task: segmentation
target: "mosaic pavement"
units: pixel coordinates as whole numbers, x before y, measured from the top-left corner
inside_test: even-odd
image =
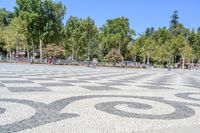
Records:
[[[200,71],[190,71],[176,70],[170,71],[158,69],[143,70],[110,68],[95,68],[97,69],[83,67],[59,66],[49,67],[45,65],[5,64],[0,63],[0,133],[9,133],[13,132],[28,133],[105,133],[123,133],[146,132],[150,133],[155,132],[163,132],[174,131],[177,133],[179,129],[186,131],[184,128],[190,129],[191,127],[199,131],[200,123]]]

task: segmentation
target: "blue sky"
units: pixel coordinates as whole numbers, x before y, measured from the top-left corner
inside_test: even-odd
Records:
[[[174,10],[178,10],[179,14],[180,20],[185,26],[189,28],[193,28],[197,29],[200,25],[200,0],[53,0],[56,1],[61,1],[67,8],[67,13],[65,17],[64,23],[66,23],[67,18],[71,15],[83,18],[90,16],[95,20],[97,26],[99,27],[106,22],[107,19],[114,18],[121,16],[129,17],[131,27],[138,33],[142,33],[148,27],[154,27],[156,28],[165,26],[169,26],[170,17]],[[12,11],[15,4],[15,0],[0,0],[0,7],[4,7]]]

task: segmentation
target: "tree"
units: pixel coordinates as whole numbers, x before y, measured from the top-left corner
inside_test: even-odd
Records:
[[[76,17],[70,16],[70,17],[67,22],[66,25],[66,40],[65,47],[68,51],[68,53],[72,55],[72,60],[77,60],[78,52],[82,46],[83,44],[81,40],[82,40],[82,36],[83,32],[81,26],[81,21],[83,20]]]
[[[3,39],[5,43],[4,49],[6,49],[10,54],[10,60],[12,57],[12,51],[16,50],[17,55],[18,54],[18,50],[23,50],[25,51],[27,44],[27,23],[24,21],[19,17],[15,17],[15,19],[14,17],[10,23],[10,25],[5,28],[3,35]]]
[[[88,60],[91,60],[91,56],[95,54],[95,51],[92,51],[97,47],[98,41],[98,30],[93,20],[89,17],[85,19],[80,19],[76,17],[71,16],[67,22],[66,25],[66,37],[65,46],[69,54],[67,55],[71,54],[73,60],[77,60],[78,57],[84,59],[88,58]]]
[[[190,46],[192,47],[194,56],[195,56],[197,51],[195,49],[197,42],[197,36],[194,29],[192,29],[189,35],[188,40]],[[192,59],[192,63],[193,61],[193,60],[195,57]]]
[[[150,65],[150,58],[152,53],[154,52],[155,48],[155,42],[151,37],[147,37],[145,40],[144,44],[142,48],[142,50],[145,54],[146,52],[147,60],[146,64],[149,65]]]
[[[196,36],[195,43],[192,44],[193,52],[195,57],[198,61],[199,63],[200,61],[200,31],[196,33]]]
[[[151,56],[154,61],[155,62],[159,64],[159,65],[163,65],[170,64],[171,61],[173,56],[173,50],[172,50],[169,42],[165,42],[164,44],[160,45],[156,45],[156,46],[152,54],[152,56]]]
[[[146,36],[142,35],[137,39],[135,40],[133,45],[135,45],[135,49],[137,46],[138,50],[138,55],[137,56],[139,57],[140,61],[141,62],[145,63],[146,59],[146,54],[142,49],[143,46],[145,42],[145,37]],[[134,52],[133,50],[132,52]]]
[[[95,47],[99,46],[98,45],[98,30],[95,24],[94,19],[93,21],[90,17],[86,17],[88,18],[84,19],[82,24],[84,32],[83,36],[84,40],[84,42],[87,44],[84,46],[87,46],[87,54],[88,52],[87,56],[88,62],[90,62],[92,57],[93,55],[94,57],[95,52],[98,52],[93,50],[95,50]]]
[[[188,40],[191,46],[195,44],[196,42],[196,34],[194,29],[192,29],[188,37]]]
[[[174,39],[175,38],[180,41],[182,37],[182,41],[185,40],[183,41],[187,41],[189,34],[190,34],[188,29],[185,28],[183,24],[179,23],[178,18],[179,20],[178,12],[176,11],[175,10],[171,18],[169,32],[170,30],[170,40],[171,42],[169,43],[174,44],[176,43],[173,43]],[[181,48],[184,43],[180,42],[179,43],[181,44],[178,44],[174,45],[174,52],[173,54],[175,59],[179,59],[181,57],[183,61],[183,56],[180,56],[184,54],[180,53],[180,47],[177,46],[181,46]]]
[[[38,40],[37,42],[39,42],[40,56],[40,61],[42,61],[43,57],[43,48],[44,44],[42,43],[47,43],[54,42],[58,43],[58,42],[60,39],[61,32],[63,27],[62,20],[65,13],[66,8],[62,4],[61,2],[57,3],[52,2],[52,0],[37,0],[33,1],[27,0],[18,0],[16,1],[17,5],[15,8],[16,11],[19,16],[20,16],[28,22],[28,30],[31,34],[31,36],[32,36]]]
[[[184,68],[185,64],[185,60],[188,59],[190,59],[192,56],[192,49],[189,44],[189,42],[185,39],[183,35],[178,35],[180,36],[174,37],[172,38],[173,50],[174,48],[176,52],[181,56],[182,62],[182,68]]]
[[[134,62],[135,65],[136,63],[136,59],[138,55],[140,50],[139,49],[138,45],[134,42],[131,42],[128,46],[128,48],[130,55]]]
[[[115,67],[116,63],[118,63],[124,60],[122,54],[121,54],[119,49],[116,49],[115,48],[111,49],[111,50],[108,54],[107,56],[106,54],[106,59],[107,59],[109,63],[113,63],[113,64]]]
[[[14,17],[14,13],[6,10],[5,8],[0,8],[0,52],[4,51],[3,48],[5,44],[4,43],[3,39],[5,27],[7,27],[10,23],[13,17]]]
[[[173,51],[171,43],[171,36],[169,30],[165,27],[161,28],[158,28],[160,29],[156,30],[152,36],[153,40],[154,40],[156,45],[154,51],[152,55],[152,58],[153,60],[161,65],[166,65],[167,63],[171,63],[173,59]]]
[[[127,47],[129,43],[132,39],[133,35],[135,35],[135,33],[130,27],[129,23],[129,19],[124,17],[119,17],[121,18],[111,19],[107,20],[106,24],[104,25],[103,26],[100,31],[101,42],[101,46],[100,47],[102,52],[104,56],[107,55],[110,50],[114,48],[117,49],[119,49],[123,56],[126,57],[127,49]]]
[[[158,28],[160,29],[156,30],[152,36],[152,37],[156,42],[157,45],[161,45],[166,44],[164,43],[170,41],[171,37],[170,39],[171,35],[170,37],[170,32],[168,31],[166,27],[162,27],[164,28]]]
[[[171,22],[170,20],[171,26],[170,24],[171,29],[176,28],[174,27],[178,26],[179,22],[178,23],[179,16],[178,15],[178,11],[174,11],[172,16],[171,17]]]
[[[188,29],[187,29],[182,25],[184,24],[179,23],[178,19],[179,21],[178,11],[174,11],[173,15],[171,16],[170,27],[169,29],[171,36],[176,36],[180,35],[180,34],[185,36],[186,38],[188,34]]]

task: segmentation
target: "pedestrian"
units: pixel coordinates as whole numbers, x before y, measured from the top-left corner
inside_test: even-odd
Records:
[[[48,59],[48,65],[50,66],[52,62],[52,59],[51,55]]]
[[[53,56],[52,63],[52,65],[55,65],[56,63],[56,56]]]
[[[125,68],[127,68],[127,63],[129,62],[125,61]]]

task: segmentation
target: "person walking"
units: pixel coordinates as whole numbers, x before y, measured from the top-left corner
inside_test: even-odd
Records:
[[[52,65],[55,65],[56,63],[56,56],[53,56],[52,61]]]
[[[129,62],[125,61],[125,68],[127,68],[128,63]]]
[[[48,66],[50,66],[52,62],[52,58],[51,55],[48,59]]]

